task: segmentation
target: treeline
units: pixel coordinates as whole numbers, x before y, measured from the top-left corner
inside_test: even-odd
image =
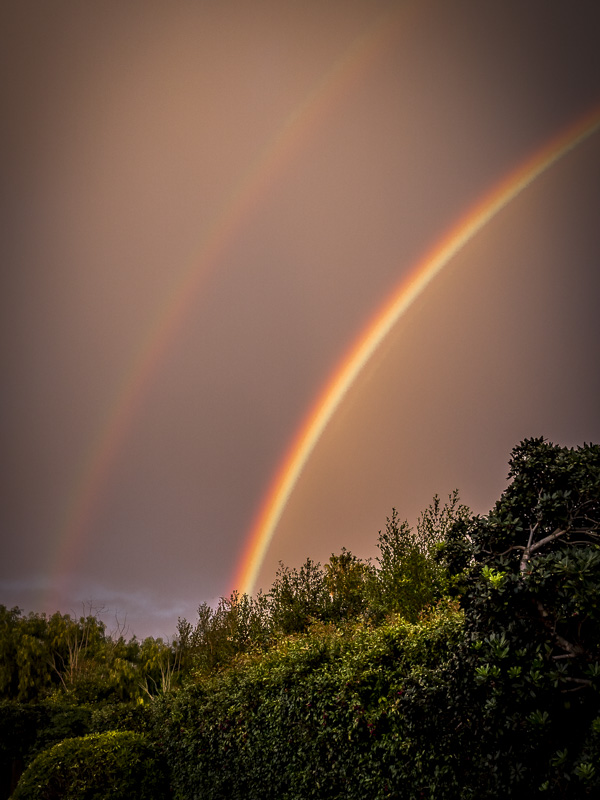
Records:
[[[377,540],[378,557],[365,562],[344,549],[322,566],[308,559],[299,569],[281,566],[269,592],[252,597],[234,593],[213,609],[203,603],[193,624],[181,619],[172,643],[110,636],[94,615],[45,617],[1,610],[0,757],[7,787],[28,762],[13,798],[105,797],[250,800],[328,798],[433,798],[441,800],[542,796],[550,798],[596,797],[600,790],[600,446],[563,448],[532,438],[513,449],[508,487],[487,517],[473,516],[454,492],[443,505],[437,496],[412,530],[394,511]]]
[[[322,566],[308,558],[299,569],[281,564],[270,591],[253,597],[235,592],[219,601],[216,609],[203,602],[193,623],[181,618],[171,642],[150,637],[139,642],[135,637],[126,639],[124,626],[115,621],[116,631],[109,632],[98,611],[89,603],[78,618],[65,614],[23,614],[19,609],[0,606],[0,797],[8,797],[26,764],[38,754],[69,737],[124,729],[150,735],[157,705],[151,701],[186,686],[220,676],[245,655],[276,652],[279,644],[304,633],[311,637],[324,626],[347,631],[356,624],[372,628],[394,614],[411,621],[446,592],[446,570],[434,556],[450,525],[470,514],[454,492],[443,505],[437,496],[419,519],[415,531],[394,512],[378,538],[378,558],[364,561],[344,549]]]
[[[469,509],[461,504],[456,490],[444,504],[436,497],[420,517],[414,530],[393,511],[384,531],[380,531],[377,540],[378,556],[373,560],[362,560],[344,548],[339,554],[333,554],[324,566],[308,558],[299,569],[280,564],[275,580],[268,593],[253,597],[235,592],[228,598],[222,598],[215,610],[206,604],[199,606],[197,624],[193,626],[185,620],[179,620],[177,639],[182,663],[199,673],[208,674],[229,663],[239,654],[272,648],[284,637],[312,630],[317,624],[342,627],[359,622],[365,625],[379,625],[392,613],[414,622],[422,611],[447,593],[447,571],[436,554],[452,524],[469,518]]]
[[[122,635],[112,636],[91,606],[78,618],[58,613],[50,615],[31,613],[25,616],[19,609],[0,606],[0,697],[27,702],[49,699],[85,703],[128,701],[156,693],[158,687],[170,689],[170,679],[177,666],[178,647],[165,643],[160,639],[147,638],[142,643],[133,637],[127,642]]]
[[[435,560],[435,551],[453,522],[468,518],[469,512],[454,492],[443,505],[437,496],[421,516],[414,532],[406,522],[401,523],[395,510],[377,540],[379,555],[376,560],[362,560],[343,548],[339,555],[333,554],[324,567],[308,558],[298,570],[281,564],[270,591],[253,597],[234,591],[228,598],[221,598],[215,609],[203,602],[194,623],[180,618],[171,643],[149,637],[140,642],[134,637],[126,640],[120,625],[110,634],[91,604],[78,619],[66,614],[23,614],[19,609],[0,606],[0,698],[28,702],[46,699],[84,703],[141,701],[167,692],[191,674],[207,674],[231,662],[238,654],[271,647],[283,636],[306,632],[314,622],[341,624],[358,619],[375,624],[394,612],[414,622],[420,611],[445,593],[445,568]]]

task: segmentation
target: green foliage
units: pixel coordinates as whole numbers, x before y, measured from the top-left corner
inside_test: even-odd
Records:
[[[446,540],[448,532],[455,523],[468,518],[469,510],[459,502],[458,493],[455,489],[443,506],[437,494],[418,520],[415,532],[406,521],[401,522],[395,508],[387,522],[386,529],[379,532],[378,543],[379,554],[377,561],[379,566],[371,583],[371,594],[370,611],[376,618],[388,612],[398,613],[414,622],[422,610],[445,594],[447,581],[445,570],[436,558],[439,546]]]
[[[299,569],[280,564],[269,593],[252,598],[234,591],[229,598],[221,598],[216,609],[203,602],[199,609],[196,625],[180,619],[176,644],[176,660],[185,673],[192,670],[206,675],[229,664],[241,654],[270,647],[282,637],[306,632],[316,623],[348,624],[360,618],[380,623],[389,614],[400,614],[414,623],[421,612],[444,595],[447,581],[444,568],[436,559],[437,550],[454,521],[468,517],[468,509],[459,503],[458,493],[454,492],[443,506],[437,496],[420,518],[415,532],[405,523],[400,523],[395,509],[384,533],[379,534],[380,555],[378,565],[362,560],[344,548],[337,554],[333,554],[324,566],[308,558]]]
[[[66,739],[38,755],[23,774],[13,795],[13,800],[159,800],[168,796],[168,785],[164,765],[147,739],[141,734],[124,731],[89,735],[79,738]]]
[[[407,700],[424,680],[433,683],[460,637],[462,614],[444,605],[417,626],[397,617],[374,629],[360,623],[339,628],[317,623],[307,634],[282,638],[264,654],[251,654],[237,660],[228,670],[160,700],[156,735],[170,763],[176,798],[264,798],[379,798],[404,796],[402,788],[415,767],[412,761],[398,759],[402,749],[411,750],[404,712]]]
[[[206,602],[198,608],[198,619],[195,626],[184,619],[179,619],[177,646],[176,654],[185,673],[192,669],[207,674],[229,662],[237,655],[257,647],[266,647],[271,640],[271,621],[266,597],[260,593],[256,598],[234,591],[229,598],[221,598],[216,609],[211,608]]]
[[[5,798],[9,797],[35,745],[38,733],[48,724],[48,717],[47,710],[41,705],[27,705],[16,701],[2,700],[0,704],[0,797]]]
[[[273,629],[285,634],[297,633],[306,631],[312,620],[322,620],[328,616],[331,599],[325,579],[325,573],[320,564],[307,558],[300,570],[291,569],[280,562],[276,577],[269,593],[270,611]]]
[[[148,637],[143,641],[138,650],[137,657],[137,670],[132,668],[132,678],[138,680],[138,686],[147,697],[152,697],[173,689],[178,673],[178,653],[168,644],[164,643],[161,638]]]
[[[67,738],[78,737],[93,731],[92,722],[92,708],[88,705],[59,702],[52,700],[37,705],[43,710],[45,717],[44,725],[38,725],[36,738],[32,753],[37,753]]]
[[[600,776],[590,767],[600,754],[595,721],[600,715],[600,535],[600,446],[588,445],[577,449],[561,448],[534,438],[516,447],[509,465],[511,482],[488,517],[463,520],[451,530],[443,553],[465,610],[465,642],[457,653],[456,670],[449,683],[453,714],[470,720],[465,732],[469,756],[461,759],[470,784],[478,787],[477,798],[543,792],[548,797],[578,798],[598,795]]]
[[[105,744],[117,729],[147,735],[170,764],[176,800],[355,798],[470,800],[538,796],[567,800],[600,796],[600,447],[561,448],[536,438],[516,446],[510,460],[509,485],[487,517],[472,516],[454,491],[443,505],[437,495],[412,529],[394,510],[378,540],[379,557],[365,562],[343,548],[323,566],[308,559],[298,570],[281,564],[270,592],[253,597],[235,592],[215,608],[202,604],[195,625],[180,619],[174,641],[111,639],[93,616],[27,615],[0,606],[0,696],[11,699],[0,704],[0,756],[5,782],[38,752],[44,775],[59,767],[49,760],[56,740],[91,731],[106,731]],[[100,745],[68,744],[66,764],[74,765],[78,746],[105,753]],[[96,797],[110,797],[104,785]]]
[[[36,755],[67,738],[79,737],[92,732],[105,732],[117,730],[125,730],[145,733],[149,731],[152,712],[151,704],[136,703],[119,703],[87,705],[61,700],[59,696],[37,703],[23,703],[12,700],[0,700],[0,799],[9,796],[23,770]]]
[[[379,541],[378,569],[343,553],[322,570],[310,562],[303,572],[281,569],[274,595],[280,627],[307,633],[277,638],[269,651],[233,661],[227,670],[164,701],[160,743],[172,764],[175,790],[180,800],[198,796],[210,798],[422,798],[441,800],[480,800],[504,797],[584,798],[598,795],[600,742],[600,631],[598,613],[600,590],[600,550],[597,543],[600,500],[599,447],[589,445],[573,451],[533,439],[514,449],[509,486],[488,517],[472,517],[453,494],[443,508],[437,498],[420,519],[415,534],[393,514]],[[447,590],[460,597],[465,619],[446,606],[427,612],[428,604]],[[341,614],[331,616],[337,594],[355,599],[353,623]]]
[[[5,798],[9,796],[24,768],[37,753],[67,737],[79,736],[90,732],[92,712],[90,706],[61,702],[54,699],[36,703],[23,703],[13,700],[0,700],[0,797]]]
[[[329,595],[330,602],[324,612],[323,617],[337,623],[343,620],[351,620],[363,615],[366,611],[369,603],[368,592],[368,587],[372,580],[374,571],[370,564],[366,563],[355,556],[343,547],[340,555],[332,554],[325,568],[324,583]]]
[[[98,733],[120,730],[133,731],[139,733],[147,733],[151,727],[152,703],[137,702],[104,704],[94,707],[91,712],[89,730]]]
[[[106,641],[104,625],[91,614],[74,621],[67,615],[55,614],[50,617],[33,613],[24,617],[18,607],[9,610],[0,605],[0,690],[1,696],[22,701],[37,700],[59,689],[75,694],[82,701],[89,699],[91,681],[98,685],[98,677],[91,674],[97,670],[98,654]]]
[[[78,620],[58,613],[51,616],[31,613],[25,617],[17,607],[10,610],[0,605],[0,698],[13,699],[26,702],[40,701],[53,696],[84,704],[121,701],[126,702],[135,701],[143,695],[152,695],[169,690],[177,683],[181,669],[183,652],[177,641],[172,645],[150,638],[140,643],[134,638],[128,642],[121,636],[114,638],[106,634],[105,625],[92,613],[84,614]]]
[[[41,695],[51,684],[54,677],[51,662],[51,645],[46,631],[47,623],[44,616],[31,614],[27,617],[22,617],[19,608],[7,609],[0,605],[0,691],[2,697],[28,700]]]

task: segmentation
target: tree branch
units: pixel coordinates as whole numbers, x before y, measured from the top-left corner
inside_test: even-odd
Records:
[[[540,524],[538,520],[535,525],[530,527],[530,532],[527,545],[523,550],[524,550],[520,563],[520,572],[522,575],[525,571],[530,558],[533,539],[535,533],[538,528]]]
[[[545,545],[559,538],[569,532],[569,529],[557,529],[551,534],[536,542],[531,545],[530,552],[532,553],[536,551]]]
[[[523,552],[526,548],[524,546],[520,545],[513,545],[506,550],[498,555],[498,557],[502,557],[506,555],[510,552],[514,550],[523,550]]]
[[[556,643],[568,655],[563,657],[571,657],[575,658],[586,655],[585,649],[579,645],[573,644],[557,633],[554,627],[548,620],[549,614],[539,600],[536,600],[535,602],[545,627],[550,632]]]

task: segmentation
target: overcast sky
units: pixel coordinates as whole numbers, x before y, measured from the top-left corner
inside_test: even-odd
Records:
[[[85,600],[127,619],[131,634],[173,636],[178,615],[194,621],[196,607],[229,591],[251,529],[296,432],[331,375],[401,279],[428,249],[509,173],[600,103],[600,8],[595,0],[418,0],[412,3],[377,0],[129,1],[7,0],[0,9],[2,267],[0,360],[2,465],[0,603],[37,611],[78,612]],[[255,587],[269,588],[279,561],[298,566],[309,556],[322,562],[344,545],[363,558],[375,555],[376,538],[393,506],[413,523],[432,497],[459,488],[463,501],[483,514],[505,488],[509,450],[523,438],[542,435],[564,446],[600,440],[599,322],[600,256],[600,135],[596,133],[542,175],[478,234],[421,295],[371,360],[324,432],[280,520]]]

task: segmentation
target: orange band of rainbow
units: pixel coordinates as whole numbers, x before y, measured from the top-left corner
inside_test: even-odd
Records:
[[[497,185],[466,213],[412,269],[394,290],[389,298],[363,331],[337,367],[294,437],[269,489],[249,534],[232,582],[232,587],[251,595],[263,561],[289,499],[310,457],[329,422],[368,361],[398,321],[435,277],[468,242],[508,204],[549,168],[600,129],[600,108],[595,108],[567,130],[553,139]]]

